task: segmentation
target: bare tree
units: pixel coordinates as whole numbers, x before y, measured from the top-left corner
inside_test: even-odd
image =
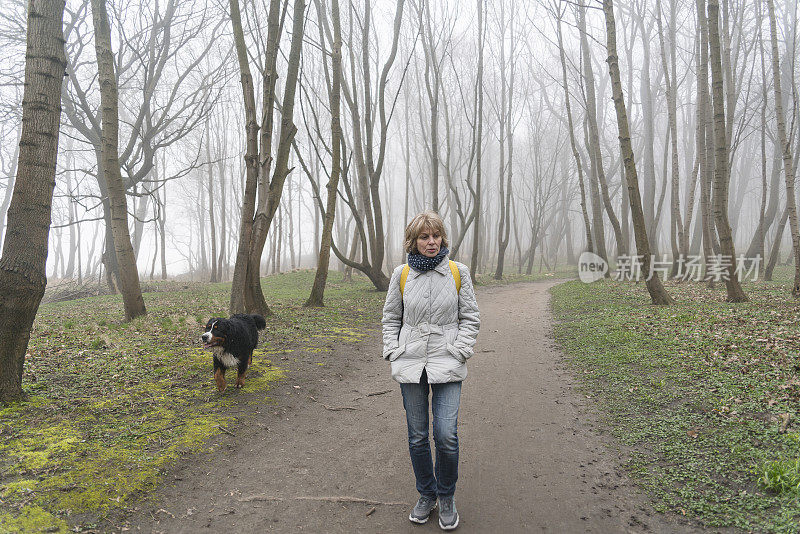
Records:
[[[92,0],[92,9],[95,34],[95,45],[101,94],[102,123],[101,128],[101,145],[102,167],[108,189],[109,202],[111,211],[111,227],[114,239],[115,254],[119,265],[119,275],[126,320],[147,314],[141,291],[135,257],[129,233],[127,206],[117,150],[119,125],[118,112],[119,101],[108,17],[104,0]]]
[[[329,92],[329,101],[331,117],[331,146],[332,154],[331,173],[327,188],[327,202],[324,217],[317,269],[310,296],[306,302],[305,306],[322,306],[325,286],[327,279],[337,196],[338,185],[341,172],[341,147],[342,143],[341,110],[340,100],[341,96],[342,56],[342,42],[339,6],[338,0],[331,0],[331,18],[333,29],[333,37],[331,57],[331,84]],[[321,0],[316,2],[319,18],[325,17],[321,9]],[[323,51],[323,63],[327,64],[326,55]]]
[[[431,2],[423,1],[417,4],[421,38],[425,61],[424,81],[430,107],[430,129],[429,134],[430,142],[432,210],[440,211],[439,190],[439,173],[441,166],[439,142],[439,107],[442,96],[442,77],[443,63],[448,53],[447,47],[452,41],[453,24],[448,20],[437,20],[435,29],[434,22],[431,12]],[[435,6],[442,7],[438,2]]]
[[[497,229],[498,251],[496,267],[494,279],[501,280],[503,274],[506,248],[509,242],[510,230],[512,224],[510,211],[512,191],[514,138],[513,139],[514,118],[513,111],[516,61],[515,8],[512,2],[507,24],[505,16],[506,2],[501,0],[500,5],[499,31],[500,97],[500,104],[497,109],[498,123],[499,150],[500,154],[498,176],[499,223]],[[508,63],[506,59],[506,33],[508,29],[509,52]]]
[[[475,145],[476,173],[474,214],[475,212],[470,269],[470,275],[474,280],[476,276],[479,258],[481,222],[482,190],[482,139],[484,90],[483,86],[484,68],[484,51],[485,37],[484,0],[476,0],[478,19],[478,62],[475,86],[475,116],[476,125],[473,131],[473,144]]]
[[[332,242],[332,250],[340,261],[349,269],[356,269],[365,274],[378,290],[387,290],[389,279],[383,271],[385,255],[385,234],[383,209],[380,194],[380,182],[384,168],[390,120],[396,101],[396,95],[387,94],[389,75],[396,58],[405,0],[397,0],[392,33],[391,48],[382,67],[373,93],[372,63],[377,61],[372,52],[371,40],[376,38],[372,30],[372,8],[369,0],[365,0],[362,14],[355,15],[355,4],[350,4],[350,30],[346,39],[350,69],[350,77],[342,76],[342,94],[350,111],[355,187],[351,184],[349,173],[342,172],[342,182],[346,196],[346,203],[352,213],[355,224],[354,236],[348,256],[344,254],[336,244]],[[355,35],[352,26],[356,18],[361,30],[361,48],[356,50]],[[329,41],[333,41],[329,25],[325,24],[325,32]],[[360,247],[360,261],[355,261],[356,247]],[[387,101],[391,96],[388,110]]]
[[[729,261],[725,262],[727,298],[729,302],[744,302],[749,300],[742,289],[738,277],[734,274],[736,258],[728,215],[729,165],[728,139],[726,133],[722,69],[720,47],[719,22],[719,5],[717,0],[708,0],[708,22],[713,95],[714,121],[715,170],[713,186],[713,207],[722,253]]]
[[[677,109],[677,99],[676,95],[678,86],[676,62],[674,24],[675,20],[676,0],[670,0],[670,55],[667,57],[660,5],[656,7],[656,14],[662,69],[665,79],[668,114],[668,133],[670,141],[671,165],[670,224],[670,241],[673,258],[673,265],[672,274],[676,275],[678,271],[678,260],[681,253],[681,244],[685,242],[685,232],[683,223],[681,219],[679,194],[680,184],[678,148]]]
[[[20,140],[18,171],[8,212],[8,221],[0,267],[0,345],[0,402],[6,403],[24,398],[22,379],[24,361],[33,323],[46,286],[45,268],[48,248],[48,235],[51,219],[51,206],[54,187],[61,111],[60,94],[66,61],[62,25],[65,4],[63,0],[31,0],[28,6],[27,47],[23,101],[23,116]]]
[[[621,255],[626,253],[621,227],[610,200],[605,171],[600,145],[600,138],[597,117],[597,104],[595,90],[595,82],[592,67],[592,60],[589,50],[588,38],[585,19],[586,7],[582,6],[579,10],[578,22],[579,26],[586,96],[586,114],[588,126],[588,138],[587,149],[589,153],[592,170],[590,181],[590,188],[592,196],[593,224],[595,241],[594,246],[597,252],[604,260],[608,260],[606,248],[602,209],[604,207],[613,229],[618,250]]]
[[[294,99],[299,67],[305,17],[305,0],[295,0],[293,8],[293,27],[283,99],[281,123],[274,170],[270,179],[273,142],[272,138],[275,102],[276,68],[280,37],[280,0],[271,0],[269,7],[266,60],[263,71],[262,115],[263,119],[260,126],[257,120],[254,88],[238,0],[230,0],[231,12],[237,56],[241,74],[246,116],[247,146],[245,157],[247,173],[238,246],[231,293],[230,308],[232,313],[245,312],[271,314],[263,294],[260,283],[260,270],[261,258],[271,224],[279,207],[284,183],[289,172],[288,163],[289,153],[297,130],[293,122]]]
[[[0,172],[6,176],[5,190],[0,206],[0,246],[2,243],[5,230],[5,224],[6,216],[11,200],[14,187],[14,181],[17,170],[19,155],[19,140],[17,137],[13,152],[7,162],[3,151],[0,151]],[[21,133],[21,128],[18,129]]]
[[[168,0],[161,10],[129,10],[125,13],[134,13],[135,21],[117,20],[115,28],[121,33],[120,48],[114,52],[114,68],[121,66],[121,71],[116,71],[117,91],[123,95],[117,114],[122,123],[121,142],[117,149],[124,190],[128,192],[140,187],[148,187],[148,198],[158,184],[151,184],[156,152],[184,139],[203,121],[218,96],[218,91],[227,77],[227,62],[223,60],[218,66],[204,73],[199,72],[198,67],[214,48],[214,39],[209,40],[197,49],[189,50],[202,39],[210,23],[208,10],[186,13],[181,10],[190,3],[182,0]],[[67,8],[68,18],[64,28],[67,39],[68,83],[63,86],[62,98],[65,114],[70,124],[91,147],[98,165],[96,170],[85,170],[96,178],[98,194],[90,194],[101,203],[106,229],[103,259],[109,285],[112,289],[121,284],[112,228],[110,197],[102,163],[101,109],[97,109],[96,98],[90,85],[95,77],[95,72],[86,72],[91,64],[84,56],[91,34],[83,29],[90,0],[83,0],[72,10]],[[196,166],[199,153],[186,163],[186,168],[170,176],[180,177]],[[189,60],[178,61],[182,52]],[[112,15],[119,17],[122,12],[112,11]],[[196,84],[197,90],[186,90]],[[145,209],[148,201],[142,197]],[[211,83],[217,79],[223,83]]]
[[[783,106],[777,37],[776,20],[773,0],[767,0],[769,15],[772,56],[772,67],[775,107],[779,142],[781,147],[785,177],[788,215],[793,246],[795,269],[794,280],[792,288],[792,295],[796,298],[800,298],[800,229],[798,222],[795,187],[795,173],[794,164],[791,153],[789,140],[787,136]],[[714,0],[710,0],[709,9],[711,4]]]
[[[615,105],[620,145],[625,166],[625,172],[634,230],[637,252],[642,258],[642,266],[647,277],[646,284],[653,303],[663,305],[675,303],[665,290],[657,272],[651,270],[651,257],[649,243],[641,201],[635,162],[630,137],[628,118],[622,91],[616,44],[616,28],[613,8],[613,0],[603,0],[603,11],[605,16],[609,72],[611,77],[613,98]]]
[[[580,192],[580,205],[586,235],[587,251],[594,252],[591,224],[588,213],[586,202],[586,195],[582,162],[575,137],[570,95],[568,85],[565,54],[562,31],[562,19],[564,11],[555,5],[552,10],[555,11],[557,22],[557,32],[562,78],[562,84],[565,96],[565,107],[567,118],[571,150],[574,158],[578,175],[578,181]]]

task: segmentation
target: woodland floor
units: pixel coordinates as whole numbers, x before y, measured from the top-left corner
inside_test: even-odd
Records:
[[[265,291],[275,304],[244,391],[213,392],[208,356],[195,341],[207,317],[224,314],[229,284],[154,284],[146,296],[150,315],[131,323],[121,322],[119,297],[98,297],[45,305],[35,326],[24,378],[31,401],[0,410],[0,532],[438,532],[435,513],[427,526],[410,525],[406,517],[417,496],[409,461],[401,394],[380,354],[380,308],[384,297],[362,280],[346,284],[333,272],[323,310],[306,310],[299,305],[314,273],[301,272],[264,278]],[[650,305],[643,284],[559,282],[548,280],[477,287],[483,325],[463,390],[459,417],[460,469],[456,498],[463,532],[661,532],[798,531],[799,497],[792,485],[800,466],[797,428],[799,312],[785,282],[747,284],[752,303],[733,305],[723,302],[724,290],[696,284],[667,284],[679,304],[661,309]]]
[[[436,515],[425,526],[412,525],[406,518],[417,497],[408,456],[405,423],[399,386],[390,379],[387,365],[380,357],[379,331],[353,346],[342,345],[325,354],[293,353],[288,379],[272,392],[277,403],[236,426],[236,436],[222,435],[214,453],[193,457],[169,475],[168,482],[153,496],[152,503],[118,524],[116,529],[147,532],[437,532]],[[461,515],[460,532],[691,532],[694,528],[667,515],[655,513],[621,470],[619,459],[598,427],[584,395],[577,393],[552,336],[552,318],[548,308],[550,281],[477,289],[483,323],[475,356],[469,363],[469,376],[464,383],[459,417],[460,469],[456,503]]]

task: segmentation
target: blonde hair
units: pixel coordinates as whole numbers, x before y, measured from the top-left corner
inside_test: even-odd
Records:
[[[416,239],[427,229],[433,232],[438,232],[442,237],[442,247],[448,247],[447,236],[443,220],[434,210],[427,210],[414,216],[408,224],[405,230],[404,245],[404,249],[406,253],[417,253]]]

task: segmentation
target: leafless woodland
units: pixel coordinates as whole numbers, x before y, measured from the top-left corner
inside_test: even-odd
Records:
[[[800,142],[798,134],[797,3],[790,0],[524,2],[507,0],[466,2],[289,0],[256,2],[183,0],[67,0],[62,18],[66,61],[46,277],[100,283],[129,294],[139,280],[174,277],[233,282],[242,295],[231,307],[269,310],[259,291],[249,291],[258,275],[298,268],[316,268],[323,248],[332,268],[364,274],[381,290],[393,266],[403,261],[402,232],[408,217],[425,208],[437,209],[449,224],[451,256],[468,264],[473,273],[533,272],[575,263],[585,249],[609,260],[643,252],[630,179],[635,176],[649,255],[674,261],[673,275],[680,256],[759,255],[762,275],[800,254],[794,185]],[[3,53],[0,120],[0,220],[5,220],[17,176],[22,119],[28,1],[3,0],[0,25]],[[613,98],[612,64],[616,64],[622,98]],[[623,135],[616,102],[624,105],[629,135]],[[609,22],[614,23],[614,61],[610,61]],[[329,236],[324,240],[326,213],[331,212]],[[622,141],[629,136],[632,153],[628,159]]]

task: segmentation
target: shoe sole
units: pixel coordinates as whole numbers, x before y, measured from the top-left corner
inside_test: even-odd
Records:
[[[432,511],[436,509],[438,503],[435,503],[428,516],[427,516],[423,519],[421,519],[413,517],[413,515],[409,515],[409,520],[414,523],[417,524],[423,524],[427,523],[428,520]]]
[[[452,530],[458,527],[459,523],[459,516],[457,516],[454,524],[450,526],[446,526],[442,524],[441,519],[440,517],[439,521],[439,525],[440,529],[445,530]]]

